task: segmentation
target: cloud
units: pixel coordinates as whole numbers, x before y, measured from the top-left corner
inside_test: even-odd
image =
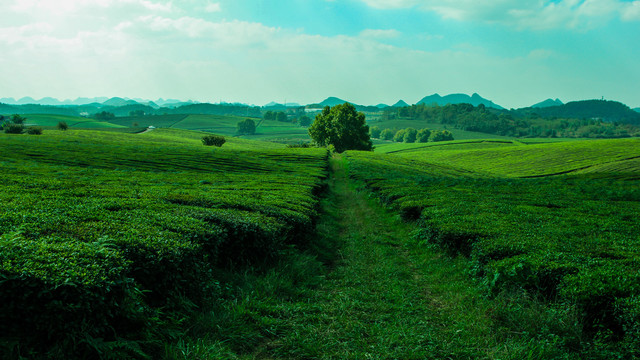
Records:
[[[543,30],[559,28],[566,28],[582,30],[596,27],[601,23],[615,17],[628,21],[635,21],[640,20],[640,0],[629,1],[615,0],[473,0],[360,0],[372,8],[382,9],[417,9],[438,14],[441,18],[462,21],[480,21],[490,23],[496,23],[520,29],[526,29]]]
[[[210,13],[214,13],[222,11],[220,3],[210,3],[206,5],[204,9],[205,11]]]
[[[382,30],[384,29],[366,29],[360,32],[360,36],[366,38],[373,38],[384,39],[397,38],[402,34],[398,30],[392,29]]]

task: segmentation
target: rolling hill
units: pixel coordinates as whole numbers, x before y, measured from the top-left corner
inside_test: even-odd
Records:
[[[499,109],[505,109],[489,100],[485,99],[476,93],[470,96],[463,94],[452,94],[441,97],[438,93],[428,96],[427,96],[420,100],[417,104],[425,104],[427,105],[436,104],[441,106],[449,104],[457,104],[466,103],[471,104],[475,106],[482,104],[487,107]]]

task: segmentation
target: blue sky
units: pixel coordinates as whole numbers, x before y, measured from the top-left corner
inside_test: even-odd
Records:
[[[632,107],[640,107],[640,0],[331,0],[216,0],[212,1],[118,0],[1,0],[3,10],[0,14],[0,97],[55,97],[61,99],[100,96],[111,96],[237,102],[262,105],[271,101],[313,103],[332,95],[360,104],[395,103],[399,98],[413,104],[426,95],[475,92],[507,108],[525,107],[550,97],[568,101],[599,98],[622,101]]]

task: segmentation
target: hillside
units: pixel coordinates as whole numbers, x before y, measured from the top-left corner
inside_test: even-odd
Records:
[[[600,100],[586,100],[584,101],[574,101],[563,105],[539,108],[532,108],[518,109],[517,113],[525,115],[531,115],[535,114],[544,117],[556,117],[586,119],[601,119],[608,122],[618,122],[630,124],[640,125],[640,114],[631,110],[628,106],[616,101]]]

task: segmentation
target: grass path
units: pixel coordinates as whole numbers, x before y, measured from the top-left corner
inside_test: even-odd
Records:
[[[326,214],[318,226],[320,235],[341,243],[338,260],[321,285],[306,297],[282,303],[269,310],[277,332],[275,337],[250,358],[347,359],[404,359],[493,358],[497,355],[490,345],[494,341],[487,316],[477,312],[487,310],[486,306],[476,306],[482,298],[464,272],[465,262],[432,253],[423,247],[417,249],[410,240],[411,226],[383,208],[364,191],[359,192],[348,178],[345,161],[338,157],[332,160],[333,176],[330,180],[330,197],[324,206]]]

